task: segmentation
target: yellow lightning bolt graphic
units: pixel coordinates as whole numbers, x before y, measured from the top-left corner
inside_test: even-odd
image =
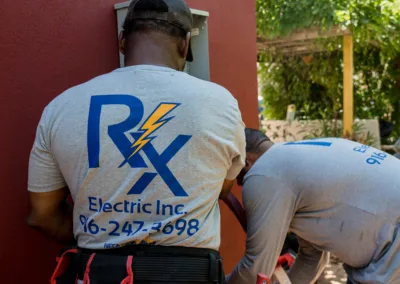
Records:
[[[148,136],[166,123],[169,119],[160,121],[164,116],[175,108],[179,104],[167,103],[161,103],[149,118],[145,122],[139,130],[144,132],[141,137],[135,141],[131,148],[136,148],[128,159],[135,155],[138,152],[151,140]]]

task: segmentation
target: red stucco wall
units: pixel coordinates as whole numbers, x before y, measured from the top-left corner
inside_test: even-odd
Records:
[[[34,138],[36,126],[43,108],[54,97],[67,88],[87,80],[99,74],[108,72],[118,67],[118,58],[116,24],[116,18],[113,7],[117,0],[87,0],[47,1],[7,0],[0,9],[0,93],[1,105],[0,118],[1,128],[0,151],[1,155],[0,164],[1,181],[0,194],[0,265],[1,283],[46,283],[54,264],[54,260],[58,247],[25,225],[25,220],[28,210],[28,204],[26,188],[29,151]],[[189,0],[191,7],[209,11],[211,72],[212,80],[228,88],[239,101],[245,122],[250,126],[257,126],[257,99],[255,27],[255,1],[229,0]],[[244,246],[244,236],[232,215],[222,205],[223,236],[222,252],[225,258],[225,267],[228,272],[239,258]]]

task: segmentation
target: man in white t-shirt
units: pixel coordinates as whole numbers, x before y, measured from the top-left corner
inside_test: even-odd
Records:
[[[243,202],[247,218],[247,239],[245,256],[233,271],[228,280],[229,284],[255,283],[257,273],[272,274],[288,231],[294,232],[299,239],[299,254],[289,274],[292,284],[304,284],[313,283],[324,264],[324,252],[331,252],[342,262],[349,277],[349,283],[400,284],[400,161],[392,156],[377,149],[344,139],[329,138],[274,144],[259,130],[246,129],[246,165],[237,182],[243,183]]]
[[[233,183],[244,164],[245,148],[244,127],[237,102],[228,91],[221,86],[192,77],[183,72],[186,60],[191,60],[190,35],[193,19],[187,4],[182,0],[134,0],[130,5],[121,36],[121,51],[125,54],[126,66],[65,91],[46,107],[40,121],[30,159],[28,186],[32,208],[28,221],[30,225],[59,241],[68,242],[75,238],[84,260],[77,263],[79,279],[86,281],[104,278],[102,267],[108,267],[110,256],[124,255],[121,266],[116,265],[120,260],[113,260],[112,265],[122,267],[124,272],[111,274],[111,283],[130,275],[128,265],[134,259],[135,281],[171,282],[180,278],[205,283],[221,280],[223,273],[218,252],[220,241],[220,213],[218,205],[219,196],[228,194]],[[70,193],[74,202],[73,215],[64,201]],[[154,266],[150,275],[146,269],[150,263]],[[109,255],[102,260],[103,253]]]

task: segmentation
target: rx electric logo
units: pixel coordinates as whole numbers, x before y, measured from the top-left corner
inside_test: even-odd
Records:
[[[134,185],[128,193],[128,195],[135,194],[141,194],[158,174],[170,189],[175,196],[188,196],[167,165],[170,160],[174,157],[191,138],[193,136],[187,135],[178,135],[173,141],[162,153],[158,153],[151,142],[157,137],[153,134],[159,129],[166,125],[173,117],[165,117],[180,105],[179,103],[160,103],[151,114],[147,117],[142,125],[135,131],[131,132],[134,128],[138,126],[142,120],[144,115],[144,107],[142,102],[136,97],[129,95],[103,95],[99,96],[93,96],[91,99],[88,122],[88,129],[87,144],[88,150],[89,168],[100,168],[100,123],[102,107],[106,105],[123,105],[129,107],[130,113],[127,119],[119,123],[108,126],[108,134],[109,136],[124,158],[119,168],[127,164],[132,168],[149,168],[139,152],[144,153],[152,164],[156,172],[145,172]],[[125,134],[127,131],[132,137],[134,141],[133,144]]]

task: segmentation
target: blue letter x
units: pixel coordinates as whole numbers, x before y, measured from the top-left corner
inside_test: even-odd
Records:
[[[185,135],[179,135],[164,151],[161,155],[158,154],[151,142],[147,143],[142,149],[150,161],[153,165],[157,173],[144,173],[134,185],[128,193],[128,195],[137,194],[141,194],[157,175],[158,173],[175,196],[188,196],[188,195],[177,180],[168,167],[167,164],[191,138],[193,136]],[[139,139],[142,134],[140,133],[130,133],[135,140]]]

